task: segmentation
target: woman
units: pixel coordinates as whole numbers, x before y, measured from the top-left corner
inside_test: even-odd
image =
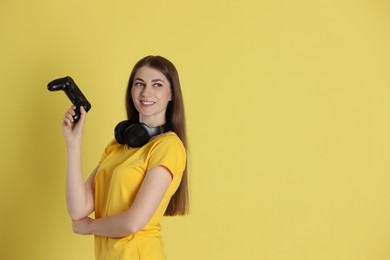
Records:
[[[96,259],[165,259],[159,223],[163,215],[171,216],[188,214],[187,162],[185,153],[187,148],[185,125],[184,106],[177,70],[171,62],[161,56],[147,56],[138,62],[131,73],[126,96],[126,104],[129,126],[138,121],[155,130],[167,125],[170,130],[152,137],[147,143],[139,147],[134,147],[114,139],[106,148],[97,166],[84,184],[81,169],[81,139],[86,116],[85,110],[81,107],[81,114],[79,122],[73,124],[74,106],[65,114],[62,126],[67,146],[67,178],[66,191],[68,212],[73,221],[73,231],[78,234],[95,236],[95,251]],[[87,217],[95,211],[95,220]]]

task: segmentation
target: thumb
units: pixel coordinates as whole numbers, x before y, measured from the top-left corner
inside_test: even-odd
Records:
[[[80,106],[80,118],[76,125],[80,126],[78,127],[83,127],[85,123],[86,117],[86,112],[83,106]]]

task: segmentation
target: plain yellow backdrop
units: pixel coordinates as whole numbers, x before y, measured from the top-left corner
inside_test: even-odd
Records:
[[[390,2],[386,0],[274,1],[259,0],[137,1],[46,0],[22,1],[0,0],[0,68],[1,104],[0,258],[10,260],[30,260],[93,259],[93,238],[73,235],[65,204],[65,147],[60,126],[63,115],[70,104],[63,92],[51,93],[45,87],[54,78],[71,75],[92,104],[87,120],[83,144],[83,167],[85,177],[94,168],[106,144],[111,140],[116,123],[125,118],[124,95],[129,74],[136,61],[149,54],[166,56],[179,70],[185,99],[190,147],[191,214],[187,217],[163,218],[163,230],[168,260],[260,259],[268,260],[389,260],[390,253]]]

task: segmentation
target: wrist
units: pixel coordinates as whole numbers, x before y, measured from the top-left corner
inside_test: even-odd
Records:
[[[80,151],[82,146],[81,143],[82,145],[81,139],[80,141],[74,140],[72,141],[67,141],[66,143],[66,147],[68,152]]]
[[[79,139],[80,138],[77,138],[73,139],[67,139],[65,140],[66,142],[67,147],[71,148],[74,147],[80,147],[82,143],[81,138]]]

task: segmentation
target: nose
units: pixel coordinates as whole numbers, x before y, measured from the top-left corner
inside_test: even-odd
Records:
[[[141,96],[144,97],[150,96],[152,92],[152,88],[147,84],[143,89],[141,93]]]

